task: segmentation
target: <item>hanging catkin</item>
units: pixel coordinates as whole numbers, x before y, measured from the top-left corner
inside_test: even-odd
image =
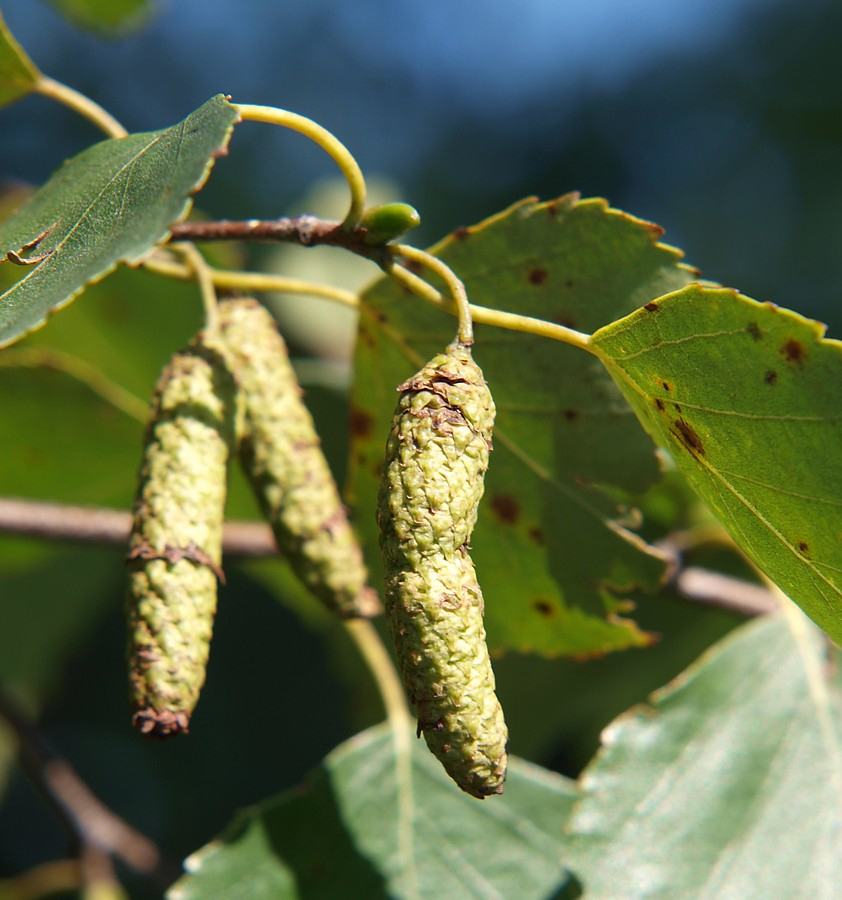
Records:
[[[401,392],[387,445],[385,466],[378,503],[378,517],[386,574],[386,612],[405,687],[428,745],[458,786],[478,798],[502,792],[507,762],[507,731],[495,687],[483,626],[483,598],[468,551],[488,462],[495,409],[491,394],[468,348],[455,342],[397,389]]]
[[[146,437],[128,555],[130,572],[127,609],[130,695],[134,724],[142,733],[165,737],[186,731],[204,681],[216,603],[217,581],[222,579],[221,551],[227,465],[235,437],[236,386],[218,346],[203,333],[184,351],[174,355],[160,377],[155,391]]]
[[[222,302],[219,308],[220,329],[239,385],[243,414],[239,456],[278,544],[300,579],[327,607],[345,617],[370,617],[382,611],[377,594],[369,587],[360,545],[353,531],[320,444],[311,415],[302,401],[302,393],[288,358],[286,347],[269,312],[254,299],[239,299]]]

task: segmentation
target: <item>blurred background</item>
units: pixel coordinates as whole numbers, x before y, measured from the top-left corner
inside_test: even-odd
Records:
[[[153,3],[145,28],[103,41],[70,27],[44,0],[4,0],[2,7],[11,28],[43,71],[93,96],[133,130],[151,130],[172,124],[216,92],[230,93],[236,101],[278,105],[312,117],[342,138],[368,174],[386,176],[423,212],[419,243],[431,242],[455,226],[471,223],[528,194],[547,199],[572,190],[606,197],[613,205],[666,227],[666,240],[684,249],[706,277],[827,321],[840,333],[836,280],[839,234],[837,213],[842,187],[838,150],[842,137],[842,64],[838,60],[842,8],[833,0],[563,0],[429,2],[358,0],[354,3],[191,0]],[[269,216],[289,212],[316,177],[334,174],[329,161],[302,139],[261,125],[238,129],[229,160],[218,167],[202,203],[214,215]],[[0,178],[41,180],[71,151],[81,148],[95,136],[86,124],[33,98],[3,112]]]
[[[44,0],[2,0],[2,11],[12,32],[42,71],[92,96],[134,132],[170,126],[217,92],[229,93],[235,101],[281,106],[311,117],[333,131],[355,154],[365,173],[420,210],[424,224],[412,239],[420,247],[531,194],[546,200],[570,191],[606,197],[612,205],[659,224],[705,277],[821,320],[842,337],[838,281],[842,183],[842,6],[835,0],[548,0],[449,0],[280,3],[269,0],[182,0],[153,4],[138,28],[102,36],[74,28]],[[37,571],[47,593],[71,582],[90,599],[84,621],[72,619],[73,646],[61,645],[60,660],[37,684],[47,732],[107,800],[179,858],[223,827],[233,809],[295,784],[337,743],[381,715],[372,688],[342,637],[320,619],[265,601],[265,570],[245,568],[234,576],[238,604],[221,608],[209,685],[191,740],[180,746],[142,745],[127,728],[123,684],[110,676],[122,666],[121,554],[94,549],[55,554]],[[574,777],[593,752],[601,726],[677,672],[737,620],[723,613],[687,614],[666,599],[642,601],[640,621],[666,635],[657,651],[622,654],[589,664],[510,657],[498,662],[498,678],[519,753]],[[228,159],[220,160],[201,199],[201,208],[214,217],[267,217],[311,211],[312,187],[336,175],[328,158],[301,137],[250,123],[237,129]],[[61,161],[99,137],[86,122],[41,98],[31,97],[0,111],[0,183],[40,183]],[[64,837],[26,781],[12,771],[0,819],[0,870],[8,873],[61,854]],[[316,387],[307,392],[341,478],[342,446],[327,436],[344,407],[341,394]],[[269,712],[248,694],[256,682],[278,702]],[[564,696],[564,712],[547,714],[547,699]],[[43,551],[22,541],[19,551],[34,556]],[[667,489],[652,508],[672,502]]]

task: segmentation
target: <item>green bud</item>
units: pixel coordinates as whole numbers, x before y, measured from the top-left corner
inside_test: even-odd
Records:
[[[501,792],[505,776],[507,733],[485,640],[482,595],[466,548],[475,524],[489,457],[495,407],[483,376],[466,347],[455,343],[399,388],[400,397],[387,444],[385,467],[378,502],[378,517],[386,574],[386,613],[405,687],[428,745],[458,786],[478,798]]]
[[[373,206],[365,210],[358,226],[366,231],[364,243],[375,246],[386,244],[410,230],[420,225],[420,214],[409,204],[399,202]]]
[[[134,723],[142,733],[163,737],[188,731],[190,718],[203,686],[216,605],[217,581],[222,579],[221,553],[227,465],[235,436],[236,386],[220,350],[201,333],[189,349],[172,356],[156,387],[146,437],[127,560],[130,570],[127,609],[130,696]]]
[[[286,347],[269,312],[254,299],[237,299],[219,305],[220,328],[239,386],[243,412],[240,459],[265,515],[273,529],[278,545],[301,580],[328,608],[346,618],[375,616],[382,611],[376,592],[369,587],[360,544],[350,524],[337,487],[323,453],[311,415],[302,401],[300,388],[288,357]]]

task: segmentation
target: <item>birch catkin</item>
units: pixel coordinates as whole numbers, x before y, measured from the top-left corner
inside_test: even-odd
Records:
[[[381,611],[379,598],[368,585],[360,545],[352,529],[324,454],[311,416],[301,398],[301,392],[284,343],[269,312],[253,299],[236,299],[219,304],[220,328],[238,380],[243,411],[243,426],[240,441],[240,459],[280,548],[301,580],[329,608],[346,618],[374,616]]]
[[[202,333],[188,349],[173,356],[161,376],[153,397],[151,417],[147,432],[128,555],[130,571],[127,609],[131,704],[134,710],[133,723],[143,733],[164,737],[186,731],[204,681],[216,603],[217,581],[223,577],[220,566],[227,465],[235,437],[236,386],[220,350]]]
[[[406,689],[427,743],[460,788],[478,798],[502,792],[507,762],[507,732],[487,649],[483,621],[483,598],[467,548],[476,520],[490,448],[495,409],[490,392],[467,347],[455,343],[397,389],[401,392],[387,445],[385,466],[378,503],[378,517],[386,574],[386,613]]]

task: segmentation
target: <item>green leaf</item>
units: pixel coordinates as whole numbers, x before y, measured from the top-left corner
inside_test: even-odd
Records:
[[[5,366],[0,369],[0,401],[3,411],[0,421],[0,494],[61,502],[130,506],[140,454],[143,426],[125,415],[93,392],[89,386],[60,371],[53,371],[46,367],[31,369]]]
[[[40,72],[10,32],[0,10],[0,107],[10,104],[31,92],[40,75]]]
[[[164,238],[173,222],[184,217],[192,205],[188,195],[199,189],[207,177],[215,157],[224,153],[237,113],[222,95],[217,95],[177,125],[165,130],[107,140],[92,146],[63,165],[23,207],[0,226],[0,257],[15,253],[33,263],[24,276],[0,297],[0,346],[8,345],[43,324],[50,313],[67,304],[88,284],[105,276],[120,261],[137,264],[149,249]]]
[[[124,575],[121,552],[98,547],[68,548],[5,537],[0,541],[0,579],[4,601],[0,606],[0,684],[25,690],[27,696],[43,701],[55,687],[61,671],[105,612],[111,609],[115,596],[121,594]]]
[[[757,621],[734,632],[679,679],[653,698],[654,708],[637,708],[615,722],[604,734],[605,746],[581,781],[586,792],[567,826],[571,836],[564,859],[592,900],[752,897],[834,898],[842,881],[842,858],[839,847],[842,806],[842,700],[838,673],[828,682],[823,635],[793,608],[790,615]]]
[[[616,496],[643,491],[659,477],[654,449],[600,363],[580,350],[538,337],[477,325],[474,357],[483,370],[499,408],[491,460],[472,552],[486,601],[486,621],[491,647],[584,655],[647,643],[650,637],[616,614],[624,608],[613,592],[658,585],[664,565],[627,527],[635,516]],[[432,249],[463,279],[473,302],[590,331],[693,279],[694,273],[679,263],[680,252],[656,242],[660,229],[607,207],[604,201],[567,197],[541,205],[529,199],[473,228],[458,231]],[[455,320],[409,295],[389,280],[381,280],[363,295],[353,394],[350,500],[367,515],[357,522],[364,535],[374,579],[382,575],[373,516],[387,433],[397,398],[395,388],[453,338]]]
[[[513,759],[504,795],[479,802],[462,794],[450,781],[425,747],[412,736],[409,765],[403,771],[396,757],[394,736],[386,725],[362,733],[336,749],[301,788],[244,813],[222,836],[189,858],[185,863],[189,874],[168,891],[169,900],[205,900],[235,896],[253,900],[310,897],[338,897],[363,900],[385,897],[445,897],[449,900],[483,897],[543,898],[560,895],[569,879],[561,864],[562,826],[578,793],[571,782],[531,764]]]
[[[98,32],[115,33],[123,33],[139,28],[146,22],[153,12],[153,6],[150,0],[47,0],[56,10],[76,26]]]
[[[822,338],[822,325],[770,304],[761,304],[731,291],[695,285],[659,300],[594,334],[594,345],[654,440],[669,450],[681,471],[747,555],[836,641],[842,641],[842,472],[842,403],[842,343]]]

